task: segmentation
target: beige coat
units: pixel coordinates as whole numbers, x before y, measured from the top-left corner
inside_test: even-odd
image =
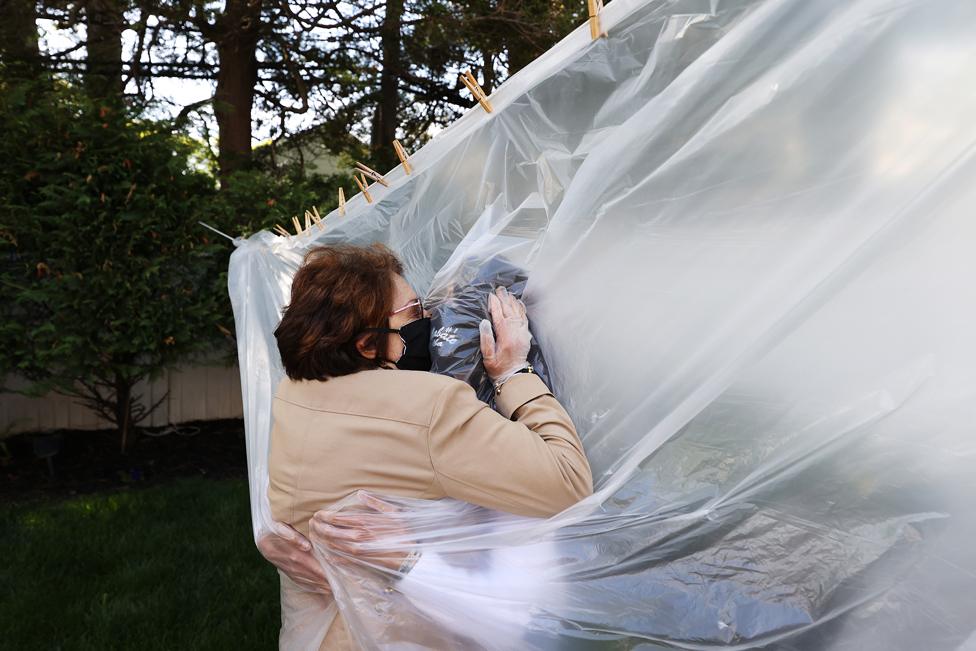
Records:
[[[376,369],[320,381],[282,381],[275,395],[269,461],[269,495],[273,517],[308,534],[308,521],[314,513],[361,489],[375,493],[426,499],[449,497],[512,513],[533,516],[551,516],[593,492],[591,472],[576,430],[568,415],[537,375],[519,374],[506,382],[496,400],[499,413],[480,402],[467,383],[427,372]],[[328,650],[354,648],[338,616],[321,647]],[[282,602],[291,608],[304,606],[311,597],[282,575]],[[282,642],[288,637],[283,627]]]

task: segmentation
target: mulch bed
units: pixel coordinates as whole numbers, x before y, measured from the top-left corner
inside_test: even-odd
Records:
[[[219,478],[246,477],[246,459],[243,420],[220,420],[216,421],[200,421],[162,428],[145,428],[138,433],[130,451],[123,455],[120,451],[120,437],[116,430],[85,431],[63,430],[56,432],[61,438],[61,450],[48,460],[36,457],[33,435],[19,435],[5,440],[9,455],[5,458],[0,448],[0,503],[19,502],[149,486],[174,477],[203,476]]]

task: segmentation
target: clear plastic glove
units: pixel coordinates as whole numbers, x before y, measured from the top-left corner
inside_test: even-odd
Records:
[[[502,287],[498,287],[494,293],[489,295],[489,310],[491,322],[484,318],[479,325],[482,352],[486,371],[490,379],[497,383],[503,383],[518,371],[528,366],[527,359],[531,344],[531,338],[525,304]]]
[[[331,594],[331,589],[323,569],[311,550],[311,543],[307,538],[289,525],[275,521],[272,526],[272,532],[264,535],[258,541],[257,546],[263,556],[296,583],[312,591],[326,595]]]

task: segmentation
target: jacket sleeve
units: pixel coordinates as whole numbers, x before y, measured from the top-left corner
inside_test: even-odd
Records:
[[[434,408],[428,433],[428,446],[436,481],[448,496],[475,504],[520,515],[548,517],[565,509],[592,493],[592,475],[580,440],[570,417],[540,379],[533,374],[518,374],[507,381],[496,399],[500,414],[478,400],[473,390],[463,382],[451,382],[441,393]]]

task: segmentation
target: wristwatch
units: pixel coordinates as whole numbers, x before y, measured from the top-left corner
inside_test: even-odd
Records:
[[[417,550],[413,550],[404,558],[399,567],[398,573],[401,577],[413,569],[413,568],[419,560],[421,556],[421,552]]]
[[[531,364],[527,364],[527,366],[514,372],[511,376],[502,382],[497,382],[494,384],[495,392],[496,396],[500,394],[502,389],[503,384],[516,374],[525,373],[530,373],[535,374],[534,369]]]
[[[392,580],[388,582],[384,590],[388,593],[392,593],[397,591],[395,585],[400,580],[415,567],[423,554],[418,550],[413,550],[403,559]]]

